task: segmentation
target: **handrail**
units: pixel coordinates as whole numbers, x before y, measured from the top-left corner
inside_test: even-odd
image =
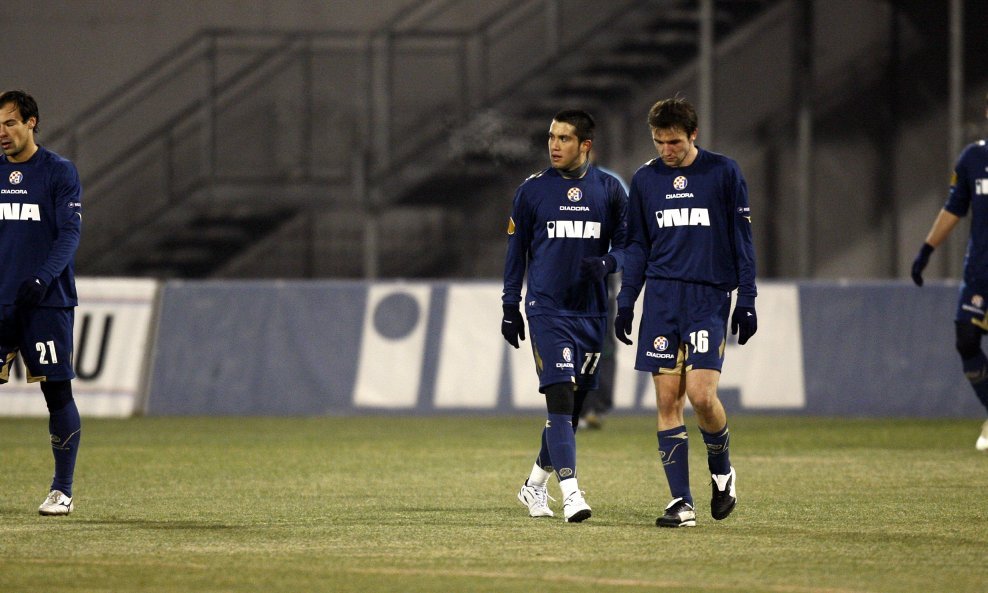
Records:
[[[216,40],[224,36],[249,36],[258,34],[257,30],[224,28],[207,28],[195,32],[166,53],[110,91],[104,96],[85,107],[81,112],[89,115],[91,120],[106,121],[115,112],[119,113],[123,108],[114,110],[113,106],[120,101],[134,89],[143,86],[150,79],[162,76],[169,72],[182,71],[181,64],[186,63],[179,58],[190,51],[194,55],[204,53],[205,49],[197,51],[196,47],[206,41]],[[71,137],[74,129],[81,124],[68,123],[47,134],[47,140],[52,143],[62,141],[64,137]],[[335,30],[322,33],[337,36],[365,37],[368,33],[354,30]],[[383,25],[384,30],[392,29],[402,16],[402,11]],[[404,12],[410,12],[434,0],[419,0],[414,6],[407,8]],[[270,30],[262,33],[270,34]],[[103,114],[109,110],[111,114]]]
[[[369,51],[369,37],[367,33],[343,30],[286,33],[261,30],[235,30],[227,28],[213,28],[200,31],[185,39],[175,48],[115,88],[102,99],[86,107],[84,121],[64,125],[48,135],[46,142],[54,146],[64,142],[67,146],[61,149],[68,158],[77,159],[81,156],[79,143],[89,130],[97,129],[123,115],[137,112],[142,102],[152,97],[170,81],[198,64],[208,64],[217,58],[210,52],[216,46],[245,39],[260,39],[264,43],[274,45],[234,72],[225,75],[223,81],[205,81],[211,90],[210,100],[216,100],[278,56],[290,52],[291,43],[304,39],[342,38]],[[484,20],[476,30],[468,33],[423,32],[414,30],[418,23],[407,26],[407,19],[426,11],[427,15],[437,16],[456,7],[462,0],[421,0],[385,23],[380,32],[398,39],[420,38],[436,40],[446,38],[463,45],[470,36],[479,36],[488,52],[490,47],[489,32],[502,27],[544,3],[522,3],[507,11],[494,14]],[[124,168],[119,160],[155,139],[165,126],[159,125],[133,136],[133,140],[121,144],[114,154],[100,153],[98,166],[84,173],[87,178],[99,180],[112,171]],[[170,107],[175,115],[163,118],[165,122],[173,124],[192,108],[219,109],[221,104],[202,105],[201,96]],[[634,2],[616,3],[605,22]],[[401,151],[404,155],[416,149],[417,145]],[[469,74],[462,71],[459,76],[465,79]],[[385,170],[389,164],[378,161]],[[388,122],[373,122],[378,125],[388,125]]]
[[[342,49],[363,62],[356,77],[368,84],[353,91],[367,100],[354,106],[355,117],[334,121],[373,133],[396,123],[405,128],[392,147],[397,155],[407,155],[435,137],[440,99],[422,100],[406,95],[419,112],[403,120],[391,107],[393,98],[377,101],[374,93],[402,91],[391,86],[395,60],[427,43],[453,66],[442,76],[462,92],[445,92],[446,104],[462,116],[510,91],[515,82],[547,68],[553,53],[534,52],[533,59],[512,70],[492,70],[497,58],[519,41],[500,34],[529,19],[522,36],[559,39],[553,50],[571,51],[593,32],[584,30],[567,37],[558,18],[559,0],[526,0],[501,11],[489,10],[459,30],[423,31],[422,20],[444,19],[471,0],[419,0],[375,31],[330,30],[293,32],[262,30],[205,29],[195,33],[84,110],[86,117],[56,129],[45,140],[69,145],[65,155],[76,160],[88,189],[87,204],[127,205],[133,185],[117,184],[149,162],[162,163],[162,171],[149,176],[165,193],[140,214],[146,220],[192,198],[192,188],[206,188],[218,179],[215,134],[220,116],[270,79],[264,75],[298,59],[302,80],[291,79],[294,88],[286,92],[300,97],[311,89],[313,56],[333,55],[340,50],[336,40],[345,42]],[[362,176],[353,182],[355,200],[363,200],[383,184],[386,170],[396,161],[373,154],[374,144],[354,137],[349,150],[363,154],[367,146],[372,150],[369,169],[344,163],[342,175]],[[304,130],[298,140],[306,157],[298,160],[300,176],[290,179],[324,182],[314,171],[325,172],[326,164],[310,158],[312,99],[306,95],[297,106],[305,121],[298,124]],[[178,151],[202,146],[204,157],[194,171],[176,169]],[[640,0],[623,0],[604,5],[596,27],[604,26]],[[80,144],[91,131],[105,131],[111,136],[118,131],[123,140],[93,146]],[[190,137],[182,137],[184,119],[203,124],[189,128]],[[167,108],[143,115],[156,98]],[[470,44],[479,51],[473,62],[463,57]],[[104,235],[122,243],[129,235],[109,231]],[[257,179],[259,183],[271,182],[268,168]],[[128,225],[128,232],[141,233],[140,226]],[[385,87],[375,86],[374,81],[385,81]]]
[[[222,95],[234,88],[272,61],[290,49],[295,40],[293,36],[286,36],[281,45],[262,54],[248,64],[243,66],[223,83],[213,89],[214,100],[218,103],[223,102]],[[157,138],[185,117],[188,112],[196,108],[199,102],[198,98],[193,98],[175,109],[177,114],[168,119],[163,123],[156,126],[120,150],[118,154],[130,154]],[[116,169],[120,169],[120,165],[112,158],[107,163],[90,172],[91,176],[98,179]]]
[[[188,52],[204,38],[209,35],[209,31],[199,31],[180,43],[176,47],[154,62],[116,87],[103,97],[84,108],[81,113],[92,114],[101,121],[106,118],[101,114],[117,102],[134,88],[144,84],[146,80],[163,70],[175,69],[175,64],[179,62],[179,57]],[[73,129],[80,124],[68,123],[52,132],[48,136],[51,142],[56,142],[66,136],[71,136]]]
[[[404,147],[392,154],[391,162],[382,164],[370,172],[370,182],[376,184],[381,183],[394,174],[394,162],[400,162],[412,155],[416,154],[437,140],[438,133],[422,134],[418,143]],[[504,89],[494,94],[485,94],[482,101],[487,105],[496,105],[506,100],[516,92],[516,82],[548,71],[554,63],[551,56],[547,56],[535,61],[528,68],[520,69],[514,79],[502,85]],[[500,13],[485,21],[480,29],[472,34],[480,37],[483,43],[483,50],[486,54],[490,52],[487,36],[489,32],[504,27],[508,27],[517,19],[524,16],[523,10],[531,10],[531,4],[509,13]],[[611,2],[611,10],[603,17],[596,20],[604,26],[612,25],[631,7],[639,3],[635,0],[627,0],[623,2]],[[558,48],[560,53],[566,53],[580,47],[586,40],[582,37],[576,37]],[[449,115],[439,111],[436,116]]]

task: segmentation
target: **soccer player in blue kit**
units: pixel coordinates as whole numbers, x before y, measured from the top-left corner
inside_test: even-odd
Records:
[[[967,146],[961,153],[955,165],[946,202],[938,214],[912,266],[911,275],[918,287],[923,285],[922,273],[928,263],[931,253],[946,239],[962,217],[971,211],[970,235],[964,260],[963,275],[955,318],[955,345],[961,359],[963,371],[980,402],[988,409],[988,360],[981,346],[981,338],[988,330],[988,234],[988,146],[984,138]],[[978,451],[988,451],[988,420],[985,420],[975,446]],[[986,118],[988,118],[988,96],[986,96]]]
[[[712,483],[711,514],[715,520],[725,519],[736,506],[736,473],[729,460],[729,435],[726,412],[716,393],[725,351],[732,290],[738,289],[737,301],[731,321],[733,333],[739,333],[738,344],[745,344],[757,330],[755,264],[746,184],[736,161],[696,146],[698,123],[695,109],[683,98],[660,100],[651,107],[647,120],[658,157],[641,166],[632,178],[629,202],[627,246],[615,325],[616,338],[630,346],[634,305],[644,284],[643,318],[640,324],[635,369],[652,373],[657,401],[657,433],[660,456],[673,499],[655,523],[661,527],[695,526],[696,520],[688,470],[688,435],[684,419],[685,397],[692,403],[707,451]]]
[[[508,243],[504,275],[502,335],[515,349],[526,336],[520,307],[522,284],[527,271],[526,309],[540,391],[546,397],[547,421],[542,432],[540,450],[530,474],[517,496],[533,518],[554,516],[548,505],[547,481],[555,472],[563,495],[563,512],[566,522],[582,522],[592,515],[577,481],[575,432],[586,393],[598,387],[597,371],[603,347],[608,297],[605,277],[621,267],[626,233],[627,196],[618,179],[593,166],[590,158],[595,122],[589,114],[580,110],[565,110],[555,114],[548,132],[550,167],[528,178],[516,191],[508,227]]]
[[[77,171],[71,162],[37,144],[35,140],[40,117],[37,102],[22,90],[0,93],[0,146],[4,155],[0,158],[0,250],[3,260],[0,287],[0,384],[8,382],[10,369],[18,354],[22,356],[29,382],[39,382],[49,411],[49,430],[55,468],[49,494],[39,508],[40,515],[68,515],[74,508],[72,487],[81,427],[80,415],[73,398],[71,382],[75,375],[72,365],[74,308],[78,304],[74,278],[73,259],[80,240],[81,224],[81,187]]]

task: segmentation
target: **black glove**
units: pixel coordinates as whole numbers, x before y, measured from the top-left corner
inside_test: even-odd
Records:
[[[743,345],[757,332],[757,318],[755,310],[753,307],[736,306],[732,315],[731,321],[732,335],[738,335],[738,344]]]
[[[24,281],[19,288],[15,300],[15,305],[23,309],[33,308],[39,304],[45,295],[47,290],[47,284],[38,278],[33,277]]]
[[[605,254],[604,256],[600,257],[593,256],[584,258],[581,261],[580,275],[582,280],[591,280],[595,282],[601,281],[609,274],[615,271],[617,263],[614,257],[609,254]]]
[[[630,307],[619,307],[614,324],[614,329],[616,338],[623,343],[631,346],[633,343],[629,337],[632,331],[632,323],[634,316],[634,310]]]
[[[913,280],[916,285],[921,287],[923,284],[922,272],[928,264],[930,256],[934,250],[934,247],[924,242],[912,265],[911,274]]]
[[[517,349],[519,347],[519,339],[525,341],[525,324],[518,305],[503,304],[503,317],[501,325],[501,332],[506,341]]]

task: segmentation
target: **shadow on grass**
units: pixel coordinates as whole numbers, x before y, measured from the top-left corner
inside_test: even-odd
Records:
[[[126,526],[154,530],[191,530],[195,531],[208,530],[227,530],[244,529],[249,526],[241,524],[236,524],[189,520],[185,519],[179,520],[154,520],[135,518],[103,518],[95,519],[78,518],[75,522],[93,526]]]

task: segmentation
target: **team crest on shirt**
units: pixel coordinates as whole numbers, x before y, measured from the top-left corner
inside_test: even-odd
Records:
[[[581,189],[577,187],[571,187],[567,192],[567,198],[572,202],[578,202],[582,199],[583,195]]]
[[[680,191],[684,190],[687,186],[687,178],[684,176],[677,176],[673,181],[673,185],[674,189]]]
[[[668,348],[669,344],[668,339],[664,336],[658,336],[653,342],[653,346],[655,350],[660,351],[664,351]]]
[[[23,180],[23,174],[19,171],[12,171],[9,176],[9,182],[14,185],[20,184]]]
[[[984,302],[984,298],[980,295],[977,294],[972,297],[971,301],[972,305],[973,305],[979,309],[983,308]]]

